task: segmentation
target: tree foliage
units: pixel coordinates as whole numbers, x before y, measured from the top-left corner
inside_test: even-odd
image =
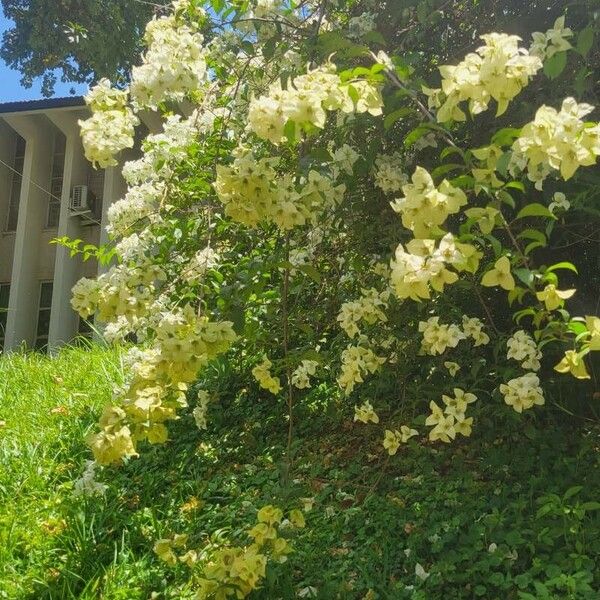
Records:
[[[0,56],[12,68],[19,70],[22,74],[22,85],[30,88],[35,78],[42,77],[42,92],[44,96],[51,96],[58,77],[64,82],[89,83],[101,77],[127,81],[129,70],[141,51],[140,40],[146,23],[153,13],[169,2],[164,0],[148,3],[135,0],[13,0],[2,0],[2,6],[6,17],[14,21],[14,26],[3,33]]]

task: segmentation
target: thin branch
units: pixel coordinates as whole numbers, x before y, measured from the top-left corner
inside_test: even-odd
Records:
[[[287,232],[285,240],[285,260],[287,265],[284,274],[282,301],[283,339],[283,346],[286,369],[287,389],[288,425],[287,446],[287,457],[288,475],[290,473],[293,461],[291,450],[293,435],[293,406],[294,402],[293,395],[293,388],[291,378],[291,371],[289,361],[289,320],[288,303],[290,272],[289,263],[290,241],[290,234]]]

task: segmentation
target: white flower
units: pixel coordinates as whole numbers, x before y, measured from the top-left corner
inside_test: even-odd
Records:
[[[524,410],[532,408],[535,405],[543,405],[545,402],[539,379],[534,373],[528,373],[520,377],[511,380],[506,384],[500,384],[500,391],[504,397],[506,404],[512,407],[515,411],[520,413]]]
[[[561,192],[556,192],[553,196],[553,201],[549,205],[549,210],[554,213],[559,212],[557,211],[566,212],[570,207],[570,202],[566,198],[565,194]]]
[[[519,330],[510,337],[507,342],[507,358],[521,362],[522,367],[533,371],[537,371],[541,368],[540,359],[542,355],[535,342],[524,330]]]
[[[75,482],[74,491],[74,495],[78,496],[80,495],[91,496],[104,494],[108,486],[99,482],[95,481],[95,470],[98,466],[96,462],[87,460],[85,465],[85,469],[82,477]]]
[[[430,573],[425,571],[423,567],[420,563],[416,563],[415,570],[415,574],[420,581],[425,581],[430,575]]]
[[[207,428],[207,422],[206,418],[208,406],[210,402],[210,397],[208,393],[204,390],[199,390],[197,394],[197,400],[198,404],[194,409],[192,413],[197,427],[202,430]]]

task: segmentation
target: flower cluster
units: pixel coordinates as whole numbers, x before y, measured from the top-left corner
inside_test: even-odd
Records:
[[[110,81],[102,79],[90,92],[86,97],[86,101],[92,112],[92,116],[85,120],[80,120],[79,124],[86,158],[94,165],[98,165],[102,168],[117,165],[116,155],[125,148],[132,148],[134,144],[135,128],[139,123],[138,119],[127,105],[127,92],[111,88]]]
[[[398,432],[398,430],[386,430],[384,435],[383,446],[387,451],[390,456],[395,455],[398,450],[400,445],[407,442],[412,437],[418,435],[418,431],[410,428],[403,424]]]
[[[490,101],[494,99],[498,103],[497,116],[504,113],[510,101],[519,94],[529,81],[542,67],[542,62],[539,57],[531,55],[526,49],[519,47],[520,37],[512,35],[493,33],[481,36],[485,44],[477,49],[476,53],[469,53],[462,62],[455,66],[441,66],[442,84],[441,89],[424,88],[424,92],[429,96],[429,107],[438,109],[437,118],[439,122],[454,121],[464,121],[466,116],[459,104],[468,100],[470,114],[476,115],[488,109]]]
[[[299,389],[305,389],[311,387],[310,382],[310,376],[314,376],[319,363],[313,360],[302,360],[301,364],[298,366],[292,374],[291,381],[294,386]]]
[[[160,183],[146,182],[129,188],[124,198],[113,203],[108,207],[107,216],[108,221],[107,232],[114,237],[123,236],[132,231],[134,227],[142,225],[147,219],[151,220],[156,213],[161,199],[164,196],[165,185]]]
[[[241,152],[230,166],[218,165],[216,182],[214,186],[220,201],[225,205],[225,214],[236,221],[252,227],[256,226],[259,222],[272,221],[282,230],[288,230],[313,220],[320,211],[341,201],[345,192],[344,184],[335,186],[331,178],[314,170],[310,171],[306,181],[302,180],[297,185],[290,176],[278,177],[274,167],[277,160],[269,158],[256,159],[251,152]]]
[[[361,406],[355,406],[354,421],[358,421],[366,424],[370,422],[375,423],[375,424],[379,423],[379,418],[372,405],[369,401],[365,401]]]
[[[165,275],[161,268],[151,264],[139,265],[132,269],[121,265],[114,266],[94,280],[83,278],[76,283],[72,291],[71,305],[84,319],[97,312],[98,319],[103,322],[108,322],[122,316],[133,326],[137,319],[141,318],[148,314],[155,292],[157,282],[165,279]]]
[[[425,424],[432,427],[428,438],[432,441],[438,440],[448,443],[452,440],[459,434],[467,437],[471,435],[473,421],[473,417],[466,417],[466,412],[469,405],[477,400],[476,396],[459,388],[453,388],[454,396],[443,395],[442,400],[445,406],[442,410],[435,401],[430,402],[431,413],[426,419]]]
[[[395,192],[399,192],[408,181],[408,177],[403,171],[405,164],[403,156],[400,152],[396,152],[390,155],[380,154],[375,160],[375,170],[374,175],[375,185],[381,189],[386,194]]]
[[[539,378],[533,373],[526,373],[525,375],[511,380],[506,384],[500,384],[500,391],[504,398],[505,403],[513,408],[516,412],[520,413],[524,410],[532,408],[535,405],[543,405],[545,401],[541,387]]]
[[[337,320],[341,327],[350,338],[354,338],[360,331],[358,326],[362,320],[367,324],[372,325],[378,322],[388,322],[384,311],[388,308],[389,291],[379,292],[375,289],[362,289],[362,296],[357,300],[342,304]]]
[[[120,406],[106,406],[99,423],[101,430],[88,436],[88,441],[99,464],[119,463],[124,457],[136,455],[136,443],[145,440],[151,443],[164,443],[169,435],[164,422],[176,418],[178,409],[187,406],[185,392],[197,376],[199,369],[228,349],[236,337],[230,322],[210,323],[206,317],[199,317],[193,307],[187,305],[159,316],[154,326],[154,338],[145,350],[132,349],[127,357],[128,380],[120,391]]]
[[[279,534],[284,525],[297,529],[305,527],[304,515],[298,510],[291,510],[287,519],[283,519],[284,515],[281,509],[268,505],[258,511],[257,524],[246,533],[254,541],[246,546],[226,546],[210,545],[199,554],[199,561],[202,565],[196,596],[197,600],[220,600],[232,596],[240,599],[245,598],[258,587],[266,575],[266,569],[269,559],[278,562],[285,562],[292,549],[290,542]]]
[[[528,178],[535,183],[536,188],[541,189],[544,180],[552,170],[559,171],[563,179],[568,180],[580,166],[590,166],[595,164],[600,152],[600,124],[590,126],[581,119],[595,109],[590,105],[583,103],[577,103],[575,99],[569,97],[563,100],[560,112],[549,106],[543,105],[537,110],[534,120],[524,126],[519,137],[515,141],[512,147],[513,153],[509,167],[513,174],[521,170],[527,170]]]
[[[363,13],[350,19],[348,25],[348,36],[357,39],[372,31],[376,28],[375,17],[376,19],[376,14],[368,12],[363,12]]]
[[[372,350],[361,345],[349,345],[342,353],[341,373],[337,379],[338,384],[344,391],[346,395],[350,395],[354,389],[356,384],[364,382],[363,376],[369,373],[373,374],[386,362],[386,358],[377,356]]]
[[[277,144],[282,142],[286,134],[286,125],[291,122],[296,138],[299,131],[314,128],[324,128],[327,111],[340,110],[345,113],[369,113],[376,116],[381,115],[383,102],[379,90],[366,80],[360,80],[349,83],[343,83],[337,74],[335,65],[328,63],[293,79],[287,89],[283,89],[280,82],[274,83],[271,87],[268,95],[255,98],[251,101],[248,116],[248,127],[259,137]]]
[[[334,179],[337,179],[340,174],[344,172],[347,175],[353,175],[354,165],[359,158],[360,155],[348,144],[344,144],[335,150],[329,150],[332,158],[330,165]]]
[[[474,347],[488,344],[490,340],[489,336],[483,331],[483,324],[480,319],[473,317],[468,317],[467,315],[463,315],[462,319],[463,331],[466,337],[472,338],[474,342]]]
[[[439,323],[439,317],[435,316],[425,321],[419,322],[418,330],[424,335],[421,344],[421,351],[426,354],[432,355],[443,354],[447,348],[455,348],[461,340],[466,338],[465,334],[456,324],[443,324]]]
[[[269,391],[274,394],[278,394],[282,389],[280,380],[277,377],[273,377],[270,372],[270,369],[272,365],[271,361],[267,358],[265,358],[262,363],[256,366],[252,369],[252,374],[261,387]]]
[[[142,65],[133,67],[130,89],[132,98],[137,106],[155,109],[164,100],[182,100],[191,92],[201,89],[206,77],[206,61],[202,35],[189,24],[183,24],[175,14],[154,19],[148,23],[145,33],[147,48]]]
[[[522,367],[533,371],[537,371],[541,368],[540,359],[542,356],[541,352],[538,348],[536,342],[523,330],[519,330],[510,337],[507,342],[507,358],[521,362]]]
[[[475,188],[475,192],[478,193],[485,187],[493,189],[501,187],[504,183],[496,176],[498,161],[503,154],[502,148],[493,144],[482,148],[474,149],[472,152],[474,156],[479,162],[477,166],[471,171],[476,182]],[[488,233],[492,230],[484,231],[482,227],[483,233]]]
[[[430,287],[441,293],[446,285],[451,284],[458,280],[457,273],[448,269],[446,265],[452,266],[459,272],[465,271],[474,273],[478,268],[482,253],[471,244],[457,242],[452,234],[448,233],[439,242],[437,248],[435,240],[425,240],[415,239],[410,241],[406,246],[406,251],[402,245],[398,246],[395,252],[395,257],[391,262],[391,286],[396,296],[401,299],[410,298],[416,301],[430,298]]]
[[[180,562],[192,567],[198,559],[196,550],[190,550],[183,552],[187,549],[188,539],[187,534],[175,534],[168,538],[163,538],[156,541],[154,545],[154,551],[161,560],[173,568]]]
[[[393,210],[401,215],[403,225],[412,231],[416,238],[425,239],[441,233],[440,226],[445,222],[449,215],[457,213],[467,201],[466,196],[462,190],[453,186],[445,178],[437,188],[430,174],[423,167],[417,167],[412,177],[412,183],[404,185],[402,189],[405,196],[391,203]]]
[[[546,33],[536,32],[532,34],[533,41],[529,49],[530,54],[538,57],[543,61],[550,58],[558,52],[563,52],[568,50],[572,47],[568,40],[573,34],[572,30],[565,27],[565,19],[564,15],[556,19],[552,28],[547,30]]]

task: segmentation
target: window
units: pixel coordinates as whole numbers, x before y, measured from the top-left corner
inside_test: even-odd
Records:
[[[13,164],[13,168],[16,172],[13,171],[10,191],[8,214],[6,226],[6,231],[11,232],[16,231],[18,219],[23,170],[26,144],[25,140],[21,137],[17,136],[15,147],[15,152]]]
[[[53,282],[41,282],[40,293],[37,328],[35,346],[36,349],[42,349],[47,346],[48,340],[53,288]]]
[[[6,283],[7,284],[0,284],[0,350],[4,349],[5,337],[5,333],[7,321],[9,303],[10,289],[10,284]]]
[[[65,160],[65,155],[66,137],[60,133],[56,133],[54,140],[54,145],[52,169],[48,210],[46,227],[50,229],[56,229],[59,223],[61,199],[63,184],[63,180]]]

